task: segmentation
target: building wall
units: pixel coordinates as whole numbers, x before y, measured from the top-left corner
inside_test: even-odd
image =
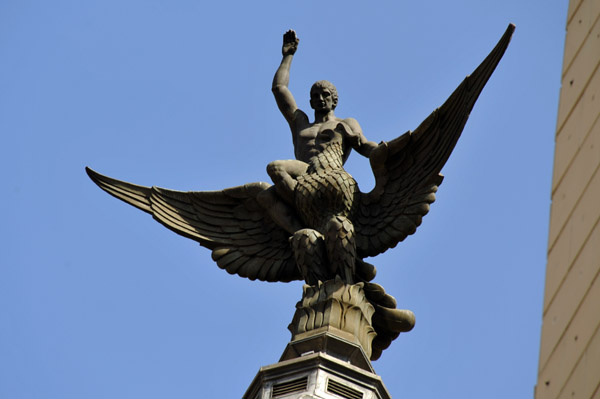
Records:
[[[540,354],[536,399],[565,398],[600,399],[600,172],[600,21],[600,0],[570,0],[568,15],[556,136],[556,143],[552,189],[552,200]]]

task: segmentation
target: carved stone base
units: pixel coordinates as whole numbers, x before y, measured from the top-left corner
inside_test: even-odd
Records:
[[[291,344],[304,342],[303,347],[305,352],[312,351],[317,352],[323,350],[324,345],[332,340],[325,338],[318,340],[311,340],[310,337],[323,336],[337,336],[349,342],[357,344],[362,350],[368,360],[371,355],[371,344],[376,335],[371,323],[371,319],[375,310],[371,303],[366,299],[362,283],[351,285],[346,284],[337,276],[336,279],[321,283],[315,286],[304,285],[302,300],[297,303],[296,310],[292,321],[288,328],[292,334]],[[312,349],[310,345],[316,345]]]
[[[297,304],[293,319],[288,328],[292,334],[292,339],[284,351],[279,362],[261,369],[244,395],[242,399],[310,399],[333,398],[364,399],[389,399],[390,395],[380,377],[376,375],[370,362],[371,348],[372,342],[376,334],[371,324],[371,319],[376,308],[366,299],[362,283],[351,285],[346,284],[338,278],[314,286],[304,285],[302,298]]]
[[[292,341],[288,344],[281,357],[279,362],[317,353],[325,353],[342,361],[353,365],[369,372],[375,372],[369,358],[356,338],[350,334],[332,327],[326,327],[312,331],[304,337],[300,337]]]

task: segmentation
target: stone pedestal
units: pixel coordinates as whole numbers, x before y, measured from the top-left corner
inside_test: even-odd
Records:
[[[358,345],[347,341],[328,332],[315,338],[317,346],[322,345],[324,351],[315,352],[311,350],[293,358],[307,342],[292,342],[288,345],[280,362],[268,366],[262,367],[244,395],[242,399],[387,399],[391,398],[380,377],[375,374],[368,359],[364,357],[364,353]],[[346,353],[349,359],[343,360],[328,353],[331,348],[335,354]],[[363,364],[362,368],[352,363]]]
[[[369,359],[371,355],[371,346],[376,334],[371,321],[375,309],[371,303],[366,299],[362,283],[351,285],[346,284],[337,276],[337,278],[314,286],[304,285],[302,300],[297,303],[294,317],[288,328],[292,334],[292,342],[311,337],[322,332],[329,331],[359,345]]]
[[[376,335],[370,322],[374,309],[365,297],[362,284],[346,285],[339,278],[313,286],[304,285],[303,299],[296,305],[297,309],[289,329],[292,333],[292,339],[285,349],[279,362],[270,366],[262,367],[243,397],[245,399],[340,399],[389,399],[390,396],[379,376],[376,375],[369,360],[372,340]]]

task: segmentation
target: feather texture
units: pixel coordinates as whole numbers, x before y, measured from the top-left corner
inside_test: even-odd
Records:
[[[272,221],[265,211],[256,201],[256,196],[271,186],[266,183],[253,183],[220,191],[204,192],[184,192],[154,187],[145,187],[113,179],[86,168],[88,175],[102,189],[115,197],[136,207],[152,215],[155,220],[176,233],[196,241],[205,247],[212,250],[212,257],[219,267],[232,274],[237,274],[252,280],[256,279],[273,282],[280,281],[285,282],[302,279],[293,257],[286,232]]]
[[[475,71],[462,82],[441,107],[434,111],[412,132],[410,131],[397,138],[374,149],[370,159],[376,183],[374,188],[369,194],[361,194],[354,219],[357,241],[357,253],[359,257],[374,256],[385,251],[415,232],[435,199],[435,194],[444,177],[439,173],[451,154],[462,132],[471,111],[479,95],[504,54],[514,30],[511,23],[496,46]]]

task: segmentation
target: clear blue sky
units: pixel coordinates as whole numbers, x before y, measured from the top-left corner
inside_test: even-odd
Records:
[[[518,26],[507,53],[479,99],[459,143],[443,171],[446,177],[431,211],[415,235],[372,261],[379,269],[376,280],[398,299],[399,307],[414,310],[418,322],[412,332],[400,336],[374,365],[395,398],[532,398],[537,371],[550,198],[553,143],[560,81],[567,1],[530,0],[392,1],[221,1],[4,1],[0,2],[0,167],[3,211],[0,258],[0,399],[62,398],[240,398],[260,367],[277,361],[290,337],[287,327],[301,293],[301,283],[275,284],[252,282],[223,272],[210,260],[210,251],[163,228],[147,215],[108,196],[91,183],[84,172],[85,165],[122,180],[183,190],[212,190],[268,179],[264,168],[269,161],[293,157],[290,133],[270,93],[271,78],[279,63],[282,32],[294,28],[301,44],[293,63],[290,87],[300,107],[308,111],[308,89],[316,79],[329,79],[337,85],[340,97],[337,116],[357,118],[369,140],[389,140],[416,126],[481,62],[511,21]],[[367,161],[354,153],[347,166],[365,192],[373,183]]]

